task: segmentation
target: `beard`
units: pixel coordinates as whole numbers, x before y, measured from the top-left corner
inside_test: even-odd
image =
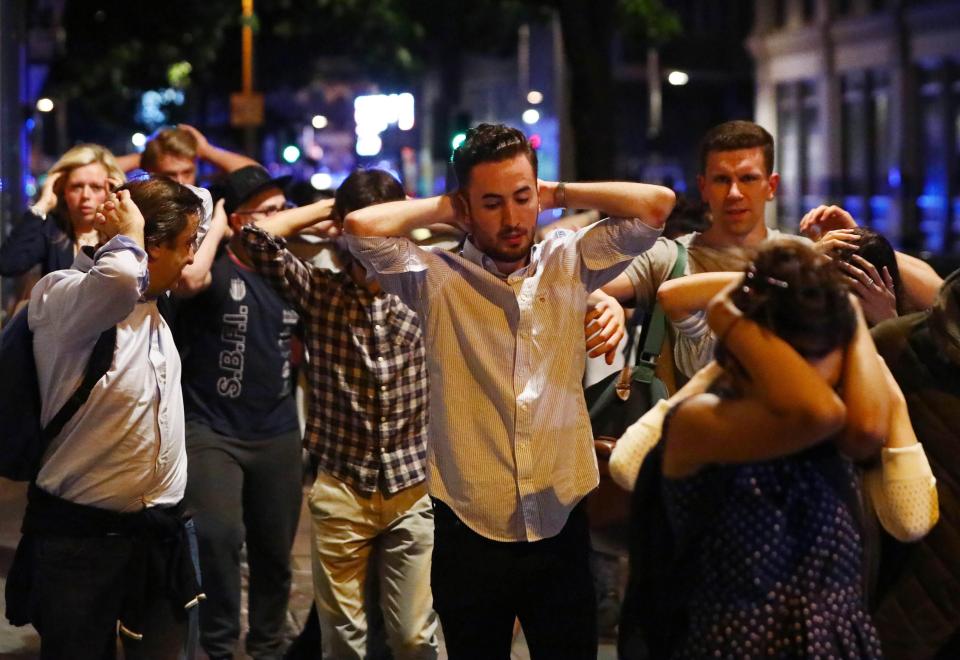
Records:
[[[528,257],[532,248],[534,235],[536,228],[532,227],[524,237],[524,239],[518,246],[512,246],[501,243],[511,233],[509,232],[497,236],[497,240],[493,241],[487,246],[478,246],[485,254],[495,261],[506,263],[512,263],[521,261],[525,261]]]

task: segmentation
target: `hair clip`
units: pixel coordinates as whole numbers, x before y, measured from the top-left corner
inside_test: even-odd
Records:
[[[757,273],[755,265],[751,264],[745,272],[745,276],[747,283],[743,285],[743,289],[746,293],[752,286],[756,286]],[[789,283],[783,280],[778,279],[771,276],[767,276],[763,278],[764,283],[783,289],[789,288]]]

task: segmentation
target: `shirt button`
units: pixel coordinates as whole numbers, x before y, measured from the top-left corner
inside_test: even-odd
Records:
[[[385,357],[383,356],[378,356],[378,360],[379,362],[383,362],[385,359]]]
[[[381,416],[380,419],[381,422],[385,422],[387,421],[387,417],[385,416]]]
[[[386,391],[387,389],[387,385],[381,385],[380,389],[382,390],[380,391]]]
[[[375,324],[374,327],[374,329],[378,331],[381,330],[382,326],[379,324]]]

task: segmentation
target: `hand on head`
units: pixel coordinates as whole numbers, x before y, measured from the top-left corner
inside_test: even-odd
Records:
[[[122,190],[115,193],[110,193],[106,201],[99,207],[94,221],[95,227],[105,238],[109,239],[119,234],[128,235],[142,235],[145,221],[140,211],[131,198],[128,190]]]
[[[897,317],[897,300],[894,282],[890,273],[885,265],[880,272],[871,262],[856,254],[850,256],[850,262],[837,260],[844,278],[851,290],[858,298],[868,325],[872,326],[886,319]]]
[[[801,220],[799,228],[801,234],[815,240],[830,231],[844,229],[852,229],[858,226],[855,219],[843,207],[822,205],[809,211]]]
[[[57,196],[54,190],[54,186],[58,179],[63,176],[63,171],[48,174],[42,187],[41,192],[34,207],[39,209],[44,213],[48,213],[57,207],[58,200]]]

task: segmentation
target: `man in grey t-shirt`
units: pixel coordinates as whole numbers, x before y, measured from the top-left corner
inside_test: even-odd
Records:
[[[678,241],[687,248],[686,274],[705,272],[742,270],[748,262],[749,251],[765,240],[789,236],[764,225],[765,204],[773,199],[779,183],[779,174],[773,171],[774,145],[772,136],[757,124],[746,121],[731,121],[716,126],[707,133],[701,145],[698,184],[702,200],[709,206],[712,224],[705,232],[685,235],[676,240],[660,238],[652,248],[634,259],[626,271],[602,289],[623,303],[648,308],[654,304],[658,287],[668,279],[678,255]],[[677,374],[660,373],[672,389],[677,378],[689,377],[712,358],[714,341],[708,330],[691,335],[671,333]]]
[[[774,170],[774,144],[772,136],[762,127],[750,121],[729,121],[714,127],[706,133],[700,147],[698,186],[701,197],[709,208],[712,224],[706,231],[683,236],[676,241],[660,238],[652,248],[638,256],[622,274],[602,289],[623,303],[649,309],[653,305],[658,287],[668,279],[677,257],[679,242],[687,248],[687,262],[684,274],[743,270],[748,263],[750,251],[766,240],[785,238],[807,241],[804,237],[785,234],[765,226],[765,204],[773,199],[779,184],[779,175]],[[658,373],[672,391],[712,359],[715,340],[704,323],[690,323],[679,332],[671,326],[670,335],[674,356],[674,369],[665,369],[666,361],[661,361]],[[895,255],[902,279],[905,308],[920,310],[932,306],[942,281],[929,265],[914,257],[899,252]],[[840,241],[856,240],[855,236],[842,230],[857,226],[855,220],[839,207],[819,207],[806,214],[800,228],[826,238],[828,231],[837,230],[840,237],[818,243],[824,250]],[[856,291],[859,296],[881,295],[884,283],[871,278],[863,271]]]

